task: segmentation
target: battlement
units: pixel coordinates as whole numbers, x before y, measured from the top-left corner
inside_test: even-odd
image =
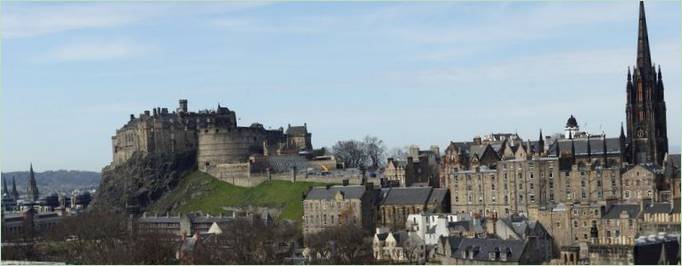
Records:
[[[201,169],[233,169],[224,166],[228,164],[242,164],[248,162],[252,158],[272,155],[291,154],[297,154],[302,151],[312,151],[311,135],[307,130],[307,124],[300,126],[294,126],[288,125],[286,131],[282,127],[273,130],[267,129],[260,123],[254,123],[247,127],[238,127],[236,121],[236,113],[225,107],[219,106],[211,110],[207,109],[194,112],[189,110],[187,100],[181,99],[176,110],[171,112],[166,108],[156,107],[151,110],[147,110],[137,116],[131,114],[130,119],[122,128],[118,129],[112,139],[113,160],[112,165],[116,165],[126,161],[136,152],[140,152],[144,154],[171,154],[192,151],[197,153],[197,163]]]

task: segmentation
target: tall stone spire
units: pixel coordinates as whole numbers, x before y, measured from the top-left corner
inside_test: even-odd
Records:
[[[650,72],[652,66],[648,36],[645,14],[644,4],[643,1],[640,1],[639,8],[638,40],[637,51],[637,67],[643,75],[642,76],[648,77]]]
[[[37,201],[39,197],[39,192],[38,190],[34,172],[31,163],[30,168],[27,189],[27,196],[28,200]]]
[[[537,153],[540,154],[544,154],[545,150],[545,146],[544,139],[542,132],[542,129],[540,129],[538,143],[538,149]]]
[[[19,194],[16,187],[16,181],[14,177],[13,176],[12,185],[12,190],[11,195],[12,197],[15,201],[18,200],[19,196]]]
[[[8,192],[6,181],[6,179],[4,178],[2,178],[2,194],[3,196],[7,194]]]
[[[666,111],[664,98],[662,78],[652,63],[644,5],[641,1],[639,7],[637,55],[632,81],[628,72],[626,109],[627,127],[627,138],[626,142],[627,156],[627,161],[633,164],[654,163],[661,165],[664,157],[668,150]]]

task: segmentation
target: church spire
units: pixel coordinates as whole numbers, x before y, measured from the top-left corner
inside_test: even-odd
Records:
[[[2,178],[2,194],[4,198],[4,195],[8,193],[8,191],[6,182],[6,178]]]
[[[639,10],[639,25],[638,34],[637,57],[637,68],[641,73],[643,77],[647,77],[652,65],[649,44],[645,13],[644,5],[643,1],[640,1]]]
[[[545,146],[544,139],[542,132],[542,129],[540,129],[538,143],[538,149],[537,153],[540,154],[544,154],[545,150]]]
[[[19,196],[16,186],[16,181],[14,177],[13,176],[12,185],[12,190],[11,195],[12,197],[15,201],[18,200]]]
[[[33,201],[37,201],[39,197],[39,192],[37,187],[37,183],[35,178],[35,174],[32,167],[32,163],[31,162],[30,169],[28,182],[27,191],[27,195],[28,199]]]

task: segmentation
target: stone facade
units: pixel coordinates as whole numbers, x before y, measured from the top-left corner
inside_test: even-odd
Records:
[[[379,207],[378,224],[395,230],[404,229],[408,216],[412,214],[417,214],[425,212],[438,213],[449,212],[449,197],[447,189],[443,189],[428,187],[414,187],[400,188],[395,187],[391,188],[385,188],[381,190],[381,201]]]
[[[323,187],[315,187],[306,193],[303,203],[304,216],[303,219],[303,229],[304,237],[341,224],[354,224],[362,227],[368,230],[374,230],[374,224],[376,212],[376,194],[372,184],[362,185],[334,186],[330,185]]]
[[[312,152],[311,135],[307,130],[307,125],[302,126],[288,127],[286,133],[283,128],[272,130],[264,128],[261,124],[255,123],[248,127],[241,127],[237,125],[235,112],[220,106],[215,110],[205,110],[197,112],[190,112],[187,107],[187,100],[180,100],[180,105],[175,112],[169,112],[167,108],[155,108],[152,112],[146,111],[137,117],[131,115],[129,120],[112,138],[113,161],[111,165],[116,166],[130,159],[134,153],[149,154],[178,154],[188,152],[196,152],[199,170],[218,176],[248,175],[252,172],[263,172],[269,166],[265,156],[290,155],[299,155],[311,157]],[[248,172],[241,168],[244,163],[248,163]]]

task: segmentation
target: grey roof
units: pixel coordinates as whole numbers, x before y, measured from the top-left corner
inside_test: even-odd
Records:
[[[308,129],[304,126],[293,126],[287,128],[286,133],[288,135],[304,135],[308,133],[307,130]]]
[[[401,205],[405,204],[409,205],[420,204],[426,204],[432,191],[432,187],[406,187],[404,188],[390,188],[385,195],[382,204],[387,205],[385,204],[391,205],[392,204]]]
[[[680,167],[681,159],[681,155],[679,154],[669,154],[670,159],[669,159],[675,168],[679,169]]]
[[[464,257],[463,251],[468,250],[474,253],[473,260],[480,261],[491,261],[489,256],[489,254],[498,251],[501,253],[506,253],[511,250],[511,256],[505,261],[518,262],[526,247],[527,242],[523,240],[508,240],[485,238],[462,238],[459,242],[457,249],[452,251],[452,257],[463,259],[469,259]]]
[[[342,186],[336,185],[338,186],[324,187],[315,187],[310,190],[307,194],[305,200],[329,200],[333,199],[337,192],[342,192],[345,198],[356,199],[360,199],[364,195],[365,191],[365,187],[360,185],[354,185]]]
[[[590,137],[590,138],[577,138],[573,139],[576,155],[587,155],[587,143],[588,139],[590,144],[590,154],[603,154],[604,150],[604,140],[600,137]],[[549,154],[555,154],[557,143],[559,146],[560,150],[562,153],[571,151],[571,139],[559,139],[551,145],[549,149]],[[607,154],[621,154],[620,138],[606,138],[606,150]]]
[[[471,155],[476,154],[479,156],[477,157],[482,157],[488,145],[489,144],[482,144],[480,145],[473,145],[469,146],[469,152]]]
[[[649,205],[641,212],[646,214],[655,213],[669,213],[673,210],[673,206],[669,203],[665,202],[667,203],[655,203],[651,205]]]
[[[471,229],[471,225],[472,225],[471,221],[459,221],[455,222],[449,222],[447,227],[457,231],[468,231]]]
[[[380,241],[385,241],[388,235],[387,231],[386,233],[382,233],[376,234],[376,235]]]
[[[640,207],[639,205],[623,204],[616,204],[618,205],[613,205],[602,217],[602,219],[619,219],[622,211],[626,211],[628,213],[629,217],[629,218],[633,218],[637,217],[640,211]]]
[[[442,203],[445,199],[448,192],[448,189],[444,188],[434,188],[428,201],[428,204],[438,204]]]
[[[140,217],[137,222],[146,223],[179,223],[181,219],[181,217],[173,216],[148,216],[144,217]]]

